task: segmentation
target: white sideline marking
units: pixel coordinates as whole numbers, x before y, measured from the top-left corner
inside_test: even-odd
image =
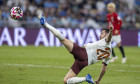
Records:
[[[121,64],[109,64],[109,66],[120,66],[133,67],[140,67],[140,65],[129,65],[123,64],[125,65]],[[100,64],[99,63],[99,65],[100,65]]]
[[[29,67],[33,67],[46,68],[60,68],[67,69],[71,67],[60,66],[56,66],[46,65],[39,65],[27,64],[13,64],[5,63],[2,65],[14,66],[18,66]]]
[[[57,66],[45,65],[40,65],[26,64],[13,64],[7,63],[3,63],[3,65],[10,66],[15,66],[28,67],[33,67],[46,68],[56,68],[65,69],[69,69],[70,67],[61,66]],[[118,69],[120,70],[115,69],[117,70],[113,69],[107,69],[111,71],[124,72],[139,72],[140,74],[140,71],[136,71],[128,70],[124,70]],[[91,68],[90,68],[87,69],[98,70],[102,70],[98,68],[95,69]]]

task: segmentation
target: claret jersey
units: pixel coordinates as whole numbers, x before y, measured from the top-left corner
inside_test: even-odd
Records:
[[[86,50],[88,55],[88,65],[94,64],[95,63],[101,60],[104,60],[102,61],[106,64],[109,64],[109,60],[111,57],[111,42],[109,42],[109,43],[105,41],[105,38],[102,39],[98,41],[93,43],[89,43],[85,45]]]

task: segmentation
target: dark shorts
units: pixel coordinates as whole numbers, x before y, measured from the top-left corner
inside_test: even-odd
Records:
[[[88,58],[87,54],[86,49],[81,47],[74,43],[73,49],[71,53],[72,54],[73,54],[75,61],[72,66],[71,68],[76,75],[85,67],[88,66]]]

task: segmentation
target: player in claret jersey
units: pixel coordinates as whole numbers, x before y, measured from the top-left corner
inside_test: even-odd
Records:
[[[72,66],[68,73],[66,75],[64,79],[64,83],[67,84],[74,84],[79,83],[84,81],[88,81],[86,82],[94,84],[94,81],[93,81],[91,76],[89,74],[84,77],[76,77],[81,70],[85,67],[89,65],[93,64],[99,61],[103,60],[103,65],[102,70],[99,77],[97,81],[96,82],[95,80],[96,84],[100,84],[99,83],[104,74],[106,70],[107,64],[109,64],[109,60],[111,57],[111,42],[110,42],[112,37],[113,27],[114,26],[110,26],[109,29],[103,29],[100,36],[100,40],[96,42],[92,43],[90,43],[86,44],[84,48],[79,46],[73,42],[65,38],[64,37],[57,29],[50,25],[46,22],[45,21],[45,20],[42,14],[39,14],[38,16],[40,20],[40,22],[44,27],[49,29],[60,41],[67,49],[71,54],[73,54],[75,61]]]
[[[116,42],[118,47],[119,47],[120,50],[122,54],[123,60],[122,58],[122,63],[125,63],[126,62],[126,58],[123,47],[121,44],[121,40],[120,29],[122,24],[122,20],[121,19],[115,11],[115,4],[114,3],[110,3],[107,5],[107,9],[109,13],[107,15],[107,20],[109,25],[113,25],[114,27],[112,39],[112,42]],[[113,49],[112,48],[112,52],[113,58],[109,61],[111,62],[115,62],[113,61],[117,60],[117,56],[115,54]]]

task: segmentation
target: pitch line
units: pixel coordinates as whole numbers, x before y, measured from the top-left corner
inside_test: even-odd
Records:
[[[124,66],[129,67],[140,67],[140,65],[136,65],[130,64],[132,65],[120,64],[109,64],[109,66],[122,66],[126,67]],[[100,64],[95,64],[98,65],[102,65]]]
[[[3,65],[8,66],[14,66],[27,67],[32,67],[45,68],[53,68],[66,69],[70,69],[70,67],[61,66],[57,66],[45,65],[41,65],[27,64],[13,64],[7,63],[3,63]],[[113,69],[107,69],[111,71],[124,72],[133,72],[140,73],[140,71],[126,70],[125,70],[117,69],[119,70],[115,69],[117,70]],[[100,70],[102,69],[97,68],[95,69],[94,70]],[[87,69],[92,69],[93,70],[93,69],[94,68],[89,68]]]

